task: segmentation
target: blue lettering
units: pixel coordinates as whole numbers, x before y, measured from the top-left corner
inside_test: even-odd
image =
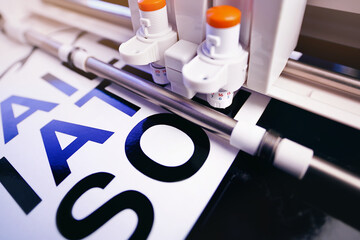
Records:
[[[104,89],[112,83],[108,80],[104,80],[94,89],[92,90],[74,104],[80,107],[81,107],[91,99],[94,97],[96,97],[126,114],[131,117],[132,116],[141,108],[136,105],[135,105],[116,95]]]
[[[69,158],[85,144],[89,141],[91,141],[102,144],[111,136],[112,136],[114,132],[107,131],[99,129],[89,127],[66,122],[55,120],[53,120],[41,129],[41,133],[49,162],[53,175],[56,185],[59,185],[71,172],[69,167],[67,163],[67,159]],[[63,149],[61,147],[55,132],[58,132],[67,134],[77,137],[70,144]]]
[[[35,112],[39,110],[49,112],[59,104],[38,100],[16,96],[12,96],[5,100],[1,104],[1,108],[2,120],[4,136],[5,144],[11,140],[18,135],[18,130],[17,125]],[[16,104],[25,106],[29,108],[29,109],[17,117],[14,116],[14,112],[11,104]]]

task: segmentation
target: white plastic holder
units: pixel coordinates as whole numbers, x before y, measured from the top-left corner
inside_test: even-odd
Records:
[[[197,52],[198,45],[192,42],[184,40],[180,40],[164,52],[164,54],[167,76],[168,79],[171,84],[171,90],[176,93],[190,99],[195,96],[196,92],[186,87],[183,82],[182,70],[183,66],[196,56]]]
[[[145,37],[141,34],[142,30],[140,27],[135,36],[126,42],[121,44],[119,48],[120,55],[123,61],[129,64],[136,65],[146,65],[150,63],[155,62],[156,64],[164,66],[165,65],[163,56],[166,49],[167,49],[177,42],[177,33],[170,29],[165,35],[156,37],[156,38]]]
[[[148,12],[144,11],[140,11],[140,24],[141,26],[137,31],[135,36],[126,42],[120,45],[119,50],[121,57],[126,63],[136,65],[146,65],[150,63],[155,63],[162,66],[165,66],[164,57],[164,52],[170,47],[177,42],[177,34],[168,23],[166,7],[155,11]]]
[[[220,92],[226,92],[230,91],[233,92],[237,90],[242,86],[246,79],[247,63],[249,53],[240,46],[239,44],[237,49],[233,49],[234,53],[231,57],[227,58],[215,59],[211,58],[206,52],[206,41],[204,41],[198,48],[196,57],[187,64],[185,64],[182,70],[184,85],[194,91],[201,93],[210,94]],[[232,98],[230,102],[226,97],[227,102],[222,103],[209,101],[209,104],[215,107],[224,108],[231,104]]]

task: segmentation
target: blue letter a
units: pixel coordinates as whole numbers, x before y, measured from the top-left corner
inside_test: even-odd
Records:
[[[91,141],[102,144],[111,136],[112,136],[113,132],[103,130],[84,126],[66,122],[55,120],[53,120],[45,126],[40,130],[41,132],[45,148],[56,185],[59,185],[71,172],[69,167],[67,163],[67,159],[69,158],[86,143],[89,141]],[[70,144],[63,149],[60,144],[56,135],[56,131],[77,137]]]
[[[59,104],[49,102],[32,99],[23,97],[16,96],[12,96],[5,100],[1,104],[1,111],[3,127],[4,136],[5,144],[14,138],[18,133],[17,125],[35,112],[39,110],[49,112]],[[28,107],[29,109],[17,117],[15,117],[13,109],[12,104],[16,104]]]

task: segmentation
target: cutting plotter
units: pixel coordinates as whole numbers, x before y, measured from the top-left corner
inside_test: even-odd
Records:
[[[330,230],[356,237],[359,233],[347,224],[358,229],[359,169],[357,143],[359,139],[359,30],[359,4],[352,1],[342,3],[317,1],[175,1],[147,0],[122,2],[45,0],[7,3],[1,2],[2,49],[0,91],[2,131],[1,160],[2,205],[6,214],[2,221],[2,234],[7,238],[104,238],[191,238],[212,237],[277,238],[329,237]]]

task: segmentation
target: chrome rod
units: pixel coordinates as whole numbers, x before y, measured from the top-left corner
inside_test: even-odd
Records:
[[[61,7],[69,9],[69,10],[79,12],[83,14],[98,18],[116,24],[127,27],[127,28],[132,29],[130,10],[128,7],[123,6],[107,2],[98,1],[94,0],[89,1],[73,0],[64,0],[60,1],[56,0],[42,0],[46,3],[56,5]]]
[[[325,70],[305,64],[289,59],[281,75],[289,75],[293,77],[298,78],[309,81],[313,83],[317,83],[323,85],[327,87],[331,87],[345,92],[353,94],[360,97],[360,81],[351,77],[338,74]]]
[[[229,141],[232,132],[237,122],[237,121],[219,112],[192,101],[155,84],[128,74],[110,65],[100,61],[95,58],[91,57],[86,62],[86,68],[91,72],[102,77],[112,79],[117,84],[145,98],[149,101],[162,107],[190,121],[215,133],[225,139]]]
[[[25,35],[26,40],[34,46],[38,47],[43,50],[52,55],[56,57],[58,56],[58,51],[62,44],[49,38],[44,35],[39,34],[36,32],[30,31],[26,31],[24,35]]]
[[[352,175],[348,171],[341,169],[338,167],[332,164],[317,157],[313,157],[312,161],[310,163],[310,168],[311,168],[323,174],[323,175],[342,183],[345,187],[355,191],[353,192],[360,192],[360,178]]]

